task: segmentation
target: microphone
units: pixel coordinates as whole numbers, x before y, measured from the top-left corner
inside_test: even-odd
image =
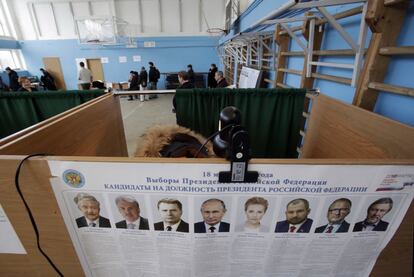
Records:
[[[230,147],[232,139],[233,134],[243,128],[240,126],[241,122],[241,113],[235,106],[229,106],[225,108],[220,112],[219,129],[219,133],[214,137],[213,142],[213,150],[216,155],[228,159],[230,156]]]

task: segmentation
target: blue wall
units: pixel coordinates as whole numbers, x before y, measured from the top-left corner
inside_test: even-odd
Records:
[[[12,39],[10,40],[6,39],[2,39],[1,41],[0,39],[0,50],[3,49],[19,49],[20,47],[18,41]]]
[[[218,44],[218,37],[162,37],[158,38],[139,38],[137,48],[111,48],[87,46],[79,45],[78,40],[57,40],[21,41],[20,44],[29,72],[33,75],[40,75],[39,69],[43,66],[42,57],[59,57],[66,83],[67,89],[77,89],[77,68],[75,58],[93,58],[108,57],[110,63],[104,63],[103,67],[105,80],[111,82],[118,82],[127,81],[130,70],[138,71],[144,65],[148,71],[148,62],[152,61],[161,72],[175,72],[186,69],[187,64],[192,64],[195,72],[207,72],[211,63],[219,63],[216,47]],[[143,48],[143,41],[155,41],[156,48]],[[135,55],[141,55],[141,62],[133,62],[131,58]],[[119,63],[118,60],[119,56],[127,56],[127,63]],[[159,88],[163,88],[163,82],[160,82]]]
[[[414,97],[396,95],[391,93],[381,92],[377,101],[374,112],[409,125],[414,126]],[[256,0],[252,4],[239,18],[233,25],[229,34],[221,39],[220,44],[232,38],[236,34],[247,30],[252,24],[261,19],[287,2],[280,0]],[[384,82],[389,84],[414,88],[414,80],[412,70],[414,67],[414,56],[403,56],[401,57],[393,57],[388,70],[387,76]],[[314,88],[319,88],[321,92],[332,97],[348,103],[352,103],[356,89],[347,85],[343,85],[335,82],[320,80],[315,80]],[[411,5],[405,20],[404,27],[399,37],[398,46],[409,45],[414,45],[414,1],[411,1]],[[325,31],[321,49],[350,49],[350,47],[339,35],[336,31],[328,27]],[[360,14],[340,21],[348,32],[356,41],[359,30]],[[352,74],[351,70],[331,68],[329,67],[318,67],[318,73],[342,77],[351,78]],[[303,70],[303,57],[290,57],[288,63],[290,69]],[[324,57],[320,61],[328,62],[349,63],[353,63],[354,58],[334,57]],[[285,83],[296,87],[300,85],[300,77],[292,74],[285,74]],[[360,5],[352,4],[354,5],[343,5],[327,8],[332,13],[337,13]],[[299,51],[301,49],[292,39],[291,51]],[[371,34],[368,30],[366,45],[368,47]],[[273,78],[274,74],[272,71],[269,76]]]
[[[379,96],[374,111],[385,116],[409,125],[414,126],[414,97],[404,96],[383,92]],[[414,56],[394,56],[388,68],[387,76],[384,82],[388,84],[412,88],[414,88]],[[414,3],[412,2],[405,21],[403,30],[401,31],[397,45],[402,46],[414,46]]]

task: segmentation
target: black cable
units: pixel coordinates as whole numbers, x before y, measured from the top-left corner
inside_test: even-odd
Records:
[[[194,158],[197,158],[200,152],[205,146],[208,142],[218,134],[227,129],[235,125],[228,125],[226,126],[220,130],[217,131],[207,138],[206,140],[197,151],[195,155],[194,154]]]
[[[27,156],[23,159],[20,162],[17,168],[15,176],[15,185],[18,192],[24,204],[27,211],[34,230],[36,235],[37,245],[37,246],[39,250],[53,268],[59,275],[60,276],[64,276],[57,267],[48,256],[42,249],[40,245],[40,238],[38,229],[35,220],[31,211],[21,191],[19,183],[19,177],[21,169],[22,166],[25,161],[32,157],[39,156],[47,156],[48,154],[41,153],[39,154],[32,154]]]

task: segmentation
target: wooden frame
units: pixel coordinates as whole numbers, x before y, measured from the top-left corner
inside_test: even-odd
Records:
[[[391,158],[395,159],[414,158],[414,128],[394,121],[352,105],[347,104],[324,95],[319,95],[313,98],[312,106],[306,131],[301,158],[321,158],[325,159],[334,158],[349,158],[358,159],[371,158],[376,159],[380,158],[387,159]]]
[[[0,155],[22,155],[36,153],[43,153],[59,155],[107,156],[119,156],[128,157],[119,99],[112,94],[107,94],[45,121],[30,127],[10,137],[4,139],[0,144]]]

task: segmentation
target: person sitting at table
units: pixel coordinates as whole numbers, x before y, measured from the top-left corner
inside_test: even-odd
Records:
[[[32,87],[30,80],[26,77],[20,77],[19,81],[21,86],[18,91],[22,91],[31,92],[36,91],[38,90],[34,87]]]

